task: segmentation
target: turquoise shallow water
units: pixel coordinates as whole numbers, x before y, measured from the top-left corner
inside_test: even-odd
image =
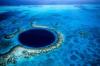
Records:
[[[100,5],[94,5],[84,4],[82,5],[40,5],[32,6],[34,5],[26,6],[1,6],[0,9],[0,66],[100,66]],[[57,45],[60,44],[60,46],[54,49],[53,49],[46,51],[42,51],[42,50],[36,53],[35,48],[27,48],[23,46],[22,47],[20,43],[18,40],[18,35],[22,32],[36,27],[50,29],[62,35],[58,42]],[[60,42],[59,44],[60,40],[62,40],[61,43]],[[59,35],[58,36],[59,38]]]

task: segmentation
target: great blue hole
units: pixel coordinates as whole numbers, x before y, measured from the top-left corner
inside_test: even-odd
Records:
[[[53,44],[54,41],[55,43],[56,38],[53,32],[49,30],[43,29],[31,29],[26,31],[25,31],[20,34],[19,33],[18,39],[21,44],[26,46],[29,47],[35,47],[36,48],[48,46],[48,45]]]

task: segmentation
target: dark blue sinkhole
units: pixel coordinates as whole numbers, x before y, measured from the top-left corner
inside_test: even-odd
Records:
[[[54,43],[56,39],[56,38],[55,34],[51,31],[44,29],[39,29],[35,28],[37,29],[32,29],[25,31],[20,34],[19,35],[18,39],[20,43],[21,43],[26,46],[31,47],[35,47],[36,48],[40,47],[44,47]]]

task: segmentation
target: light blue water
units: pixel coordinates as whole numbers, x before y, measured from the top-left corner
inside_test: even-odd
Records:
[[[86,4],[82,5],[47,5],[29,6],[1,6],[0,9],[0,14],[4,13],[5,12],[15,12],[15,15],[11,16],[4,16],[5,19],[4,20],[0,20],[0,66],[40,66],[100,66],[100,5],[89,5]],[[63,35],[62,37],[63,41],[61,44],[62,45],[58,48],[53,50],[46,53],[42,53],[37,55],[33,55],[29,56],[29,51],[27,48],[26,52],[22,53],[23,51],[23,49],[13,49],[18,47],[15,46],[21,45],[20,44],[17,38],[18,38],[19,33],[20,33],[26,30],[34,28],[34,26],[41,26],[46,27],[52,29],[52,28],[56,31]]]

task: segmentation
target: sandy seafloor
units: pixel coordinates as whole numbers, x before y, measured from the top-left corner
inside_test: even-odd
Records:
[[[100,66],[100,5],[98,4],[92,5],[94,4],[85,4],[79,5],[76,4],[72,5],[33,5],[27,6],[29,5],[23,6],[0,6],[0,66]],[[22,32],[26,30],[34,28],[34,26],[40,26],[45,27],[50,29],[52,28],[57,32],[59,32],[62,36],[62,38],[59,38],[63,40],[60,44],[62,45],[57,48],[46,52],[35,53],[34,49],[35,48],[31,49],[21,46],[19,45],[21,45],[18,40],[18,35]]]

